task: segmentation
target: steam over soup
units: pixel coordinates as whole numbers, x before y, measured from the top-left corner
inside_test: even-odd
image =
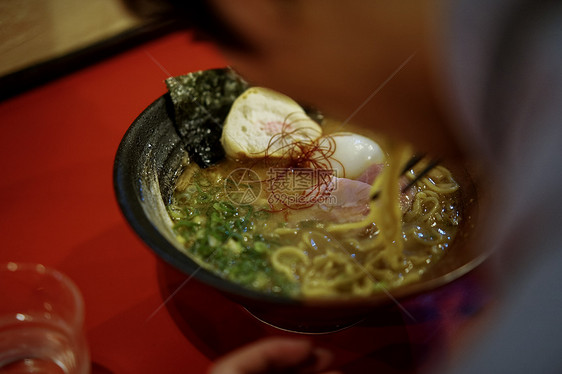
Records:
[[[211,166],[202,168],[187,156],[168,209],[176,233],[185,253],[203,267],[231,281],[256,290],[298,298],[366,296],[415,281],[444,254],[453,241],[460,219],[458,185],[449,171],[441,166],[436,167],[409,188],[404,189],[428,164],[424,159],[404,171],[413,154],[409,147],[390,143],[381,148],[372,135],[349,124],[343,128],[337,123],[324,119],[322,126],[311,120],[300,106],[285,96],[270,90],[252,87],[241,94],[234,102],[225,120],[220,141],[227,157]]]

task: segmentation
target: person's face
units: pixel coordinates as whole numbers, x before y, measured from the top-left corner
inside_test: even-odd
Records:
[[[348,114],[356,108],[410,56],[420,49],[423,26],[419,8],[412,5],[421,1],[412,2],[406,6],[396,6],[394,2],[354,0],[348,1],[326,0],[289,1],[277,0],[245,0],[233,2],[228,0],[213,0],[218,12],[237,30],[256,47],[256,53],[239,53],[235,51],[225,51],[235,69],[254,82],[280,90],[297,99],[324,107],[340,115]],[[424,57],[420,54],[409,63],[411,68],[419,69]]]
[[[380,130],[388,135],[402,138],[427,149],[436,149],[442,154],[451,153],[451,149],[438,149],[455,145],[437,112],[430,71],[428,67],[429,56],[427,15],[434,5],[434,0],[384,1],[372,0],[239,0],[235,2],[228,0],[210,0],[219,16],[255,49],[248,52],[225,48],[224,52],[234,68],[253,84],[265,86],[278,90],[303,103],[309,104],[338,119],[344,120],[353,115],[353,122]]]

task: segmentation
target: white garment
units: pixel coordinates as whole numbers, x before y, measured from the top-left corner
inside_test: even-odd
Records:
[[[443,66],[450,104],[458,126],[455,130],[469,151],[485,165],[491,178],[492,205],[481,208],[488,213],[485,231],[481,232],[479,244],[495,249],[491,258],[496,265],[506,293],[499,318],[484,331],[473,349],[466,353],[465,360],[449,372],[456,373],[562,373],[562,261],[562,1],[474,0],[453,0],[449,5],[444,36]]]

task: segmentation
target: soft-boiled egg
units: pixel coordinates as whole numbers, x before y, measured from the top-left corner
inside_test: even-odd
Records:
[[[384,153],[378,144],[372,140],[364,136],[358,134],[347,132],[333,133],[330,136],[333,140],[334,153],[328,158],[337,177],[343,177],[351,179],[356,179],[371,165],[377,163],[383,163],[385,159]],[[320,144],[328,144],[327,139],[324,143],[321,139]]]

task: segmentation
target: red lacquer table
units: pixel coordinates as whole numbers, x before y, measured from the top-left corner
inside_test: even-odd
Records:
[[[186,277],[160,262],[132,231],[120,213],[114,197],[112,176],[113,160],[121,138],[135,117],[147,106],[165,92],[164,78],[197,70],[224,66],[225,62],[211,45],[192,41],[188,35],[175,33],[147,43],[0,103],[0,171],[0,230],[2,239],[0,261],[35,262],[54,267],[70,276],[82,291],[86,305],[86,333],[93,361],[93,373],[204,373],[213,359],[242,344],[263,336],[279,334],[291,335],[260,322],[243,309],[212,290],[199,287],[196,282],[184,282]],[[435,358],[446,361],[459,331],[481,314],[489,298],[478,277],[469,276],[437,291],[405,301],[403,305],[414,318],[407,316],[397,307],[379,311],[352,328],[331,334],[308,336],[337,353],[337,366],[350,373],[413,373]]]

